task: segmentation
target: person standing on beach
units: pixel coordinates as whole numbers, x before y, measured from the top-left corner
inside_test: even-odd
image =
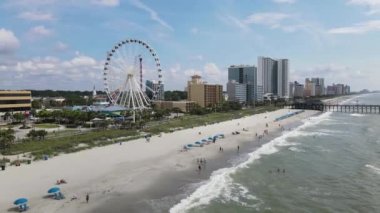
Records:
[[[237,151],[239,152],[240,148],[239,144],[237,147]]]
[[[89,200],[89,194],[87,192],[86,197],[86,201],[88,204]]]

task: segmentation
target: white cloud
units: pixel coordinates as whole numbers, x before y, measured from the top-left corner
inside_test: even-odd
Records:
[[[270,13],[259,13],[253,14],[247,17],[243,22],[243,23],[248,24],[258,24],[262,25],[269,26],[272,28],[278,28],[283,20],[287,19],[291,17],[291,15],[283,13],[274,13],[268,12]]]
[[[120,0],[93,0],[93,3],[99,5],[111,7],[119,6],[120,2]]]
[[[147,12],[150,16],[152,20],[158,23],[162,26],[172,31],[174,31],[173,27],[171,26],[161,18],[159,16],[157,12],[151,8],[149,7],[139,0],[130,0],[131,4],[136,7]]]
[[[191,28],[190,32],[195,35],[199,33],[199,29],[195,27],[194,27],[192,28]]]
[[[64,51],[68,49],[68,45],[60,41],[58,41],[55,46],[54,49],[58,51]]]
[[[200,55],[195,55],[191,57],[190,56],[190,60],[203,61],[204,59],[203,55],[199,54]]]
[[[352,5],[363,6],[367,8],[368,10],[367,14],[370,15],[372,15],[380,12],[380,0],[347,0],[347,4]]]
[[[223,16],[222,19],[224,20],[228,23],[236,27],[241,29],[241,30],[246,32],[250,31],[250,27],[245,23],[241,20],[233,16],[229,15],[225,16]]]
[[[34,21],[51,21],[55,19],[53,15],[54,14],[49,13],[35,12],[24,12],[20,14],[19,15],[18,17],[22,19]]]
[[[53,31],[50,29],[49,29],[42,25],[40,25],[35,27],[34,27],[30,29],[28,33],[31,38],[36,38],[45,37],[49,36],[53,34]]]
[[[207,79],[212,83],[216,83],[224,85],[227,81],[227,75],[223,74],[223,73],[215,63],[209,62],[210,63],[206,63],[203,68],[205,77],[205,79]]]
[[[366,85],[365,81],[368,82],[370,75],[364,71],[360,70],[344,65],[331,63],[332,64],[327,64],[319,65],[306,69],[298,69],[294,71],[294,74],[291,74],[291,80],[298,80],[302,83],[306,78],[315,77],[320,77],[325,78],[325,84],[339,83],[348,84],[354,86],[358,89],[360,87],[357,85]]]
[[[215,63],[207,63],[206,65],[205,63],[204,70],[205,74],[210,77],[218,77],[222,74],[221,72]]]
[[[184,72],[185,77],[187,77],[187,79],[192,76],[195,75],[201,75],[202,77],[202,71],[196,69],[190,68],[191,69],[186,69]]]
[[[63,62],[62,65],[67,68],[71,68],[87,66],[95,66],[97,64],[96,60],[90,57],[82,55],[79,55],[72,59],[73,60]]]
[[[273,0],[273,2],[281,4],[292,4],[296,2],[296,0]]]
[[[5,28],[0,28],[0,54],[8,54],[12,53],[17,49],[19,48],[20,44],[19,40],[18,39],[14,34],[12,31],[4,29]]]
[[[84,55],[78,55],[68,60],[63,60],[50,56],[42,58],[39,57],[31,59],[4,64],[0,64],[0,75],[9,81],[18,83],[17,84],[8,86],[11,88],[16,88],[20,83],[23,87],[27,88],[74,89],[90,89],[94,83],[98,85],[102,85],[102,71],[103,63],[94,59],[94,58]],[[17,76],[17,81],[15,80]]]
[[[380,20],[373,20],[369,21],[355,24],[353,26],[345,27],[331,28],[333,29],[328,30],[328,33],[333,34],[362,34],[373,31],[380,31]]]
[[[240,19],[230,15],[223,17],[224,20],[246,32],[251,32],[251,25],[259,25],[267,27],[271,29],[279,29],[285,32],[294,32],[301,29],[306,28],[305,24],[300,24],[301,21],[293,14],[282,13],[270,12],[266,12],[264,13],[255,13],[250,15],[243,19]]]

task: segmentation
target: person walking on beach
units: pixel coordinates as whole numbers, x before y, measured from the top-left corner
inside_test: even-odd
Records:
[[[87,192],[86,197],[86,201],[88,204],[89,200],[89,194]]]
[[[240,148],[239,144],[237,147],[237,151],[239,152]]]
[[[201,169],[201,165],[198,165],[198,170],[200,173]]]
[[[222,147],[220,145],[219,151],[221,152],[222,151]]]

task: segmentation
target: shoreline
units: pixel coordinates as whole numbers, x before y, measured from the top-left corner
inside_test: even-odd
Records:
[[[150,143],[146,143],[144,139],[139,139],[127,142],[121,145],[117,144],[60,156],[43,162],[39,162],[19,168],[10,169],[0,174],[0,181],[8,184],[1,190],[8,196],[0,201],[0,211],[7,211],[12,205],[13,200],[19,197],[27,197],[30,201],[30,212],[93,212],[105,203],[112,202],[112,198],[133,195],[144,194],[144,190],[154,189],[147,194],[162,195],[163,188],[170,188],[173,184],[163,184],[159,180],[169,174],[173,177],[177,174],[186,174],[190,171],[196,174],[196,158],[206,158],[211,171],[205,173],[199,180],[207,179],[217,166],[213,166],[210,160],[218,157],[219,145],[224,148],[226,153],[235,151],[238,144],[243,144],[248,138],[252,139],[255,132],[261,133],[264,128],[265,123],[270,123],[269,130],[271,134],[278,126],[273,125],[274,119],[288,112],[290,110],[282,109],[273,112],[265,113],[205,126],[197,127],[166,134],[161,137],[153,136]],[[219,133],[224,133],[227,138],[218,140],[215,144],[211,144],[201,148],[195,147],[186,153],[177,151],[185,144],[192,143],[199,140]],[[67,199],[59,201],[43,198],[48,188],[52,187],[57,179],[65,179],[69,183],[60,186],[62,191]],[[280,122],[282,124],[298,121],[318,113],[314,111],[308,111]],[[83,197],[88,193],[90,194],[90,203],[86,204]],[[231,131],[241,131],[241,135],[232,135]],[[78,196],[77,200],[69,201],[73,195]],[[198,135],[198,131],[202,131],[202,135]],[[247,128],[247,132],[241,130]]]
[[[119,213],[126,212],[169,212],[170,209],[179,202],[194,192],[199,186],[208,181],[211,175],[217,170],[225,168],[233,167],[249,159],[249,154],[255,151],[267,143],[282,135],[282,131],[279,129],[274,131],[259,141],[255,139],[246,138],[235,144],[240,146],[240,151],[232,150],[225,151],[208,159],[205,168],[199,173],[196,168],[197,164],[195,160],[191,164],[195,167],[181,171],[168,171],[158,177],[155,181],[158,184],[153,184],[153,187],[141,191],[136,194],[127,192],[119,197],[115,196],[104,201],[100,204],[87,212],[100,213],[107,212],[111,207],[113,212]],[[286,125],[288,127],[293,129],[300,124],[297,120],[292,123]],[[160,206],[159,210],[153,208],[156,206]]]

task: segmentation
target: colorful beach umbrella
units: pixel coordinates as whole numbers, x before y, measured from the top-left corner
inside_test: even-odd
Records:
[[[48,192],[49,194],[54,193],[56,193],[60,191],[60,188],[58,187],[54,187],[48,190]]]
[[[20,205],[24,204],[28,202],[28,199],[24,198],[20,198],[14,201],[14,205]]]

